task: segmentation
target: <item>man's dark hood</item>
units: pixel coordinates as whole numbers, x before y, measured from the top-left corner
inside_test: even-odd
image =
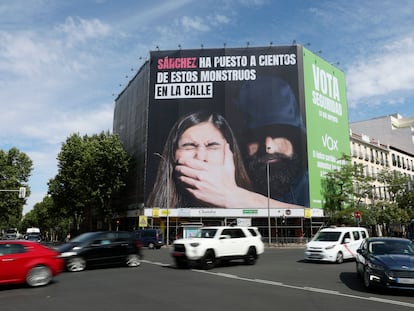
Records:
[[[300,132],[305,133],[305,127],[300,112],[297,100],[290,85],[280,78],[272,76],[262,76],[254,80],[245,82],[241,87],[239,101],[236,105],[243,116],[245,128],[251,130],[264,127],[276,125],[288,126],[298,129]]]

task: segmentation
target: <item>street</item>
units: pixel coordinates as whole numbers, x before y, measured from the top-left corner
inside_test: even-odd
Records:
[[[48,310],[116,310],[120,309],[147,310],[275,310],[336,310],[341,311],[350,310],[406,310],[414,308],[414,292],[406,291],[401,292],[395,291],[372,293],[365,290],[355,273],[355,262],[346,262],[340,265],[334,264],[307,263],[303,261],[303,248],[268,248],[254,267],[235,262],[206,271],[194,269],[176,269],[166,247],[159,250],[144,250],[144,260],[139,268],[115,267],[90,270],[78,273],[64,273],[57,277],[53,283],[45,287],[29,288],[22,286],[12,286],[0,287],[1,311]]]

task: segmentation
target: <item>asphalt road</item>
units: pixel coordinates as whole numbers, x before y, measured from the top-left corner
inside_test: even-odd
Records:
[[[355,262],[348,262],[341,264],[320,264],[302,262],[303,249],[285,248],[268,248],[255,266],[247,266],[240,263],[233,263],[206,271],[194,269],[176,269],[167,249],[157,250],[145,250],[142,265],[137,268],[117,267],[89,270],[78,273],[64,273],[57,277],[52,284],[39,288],[29,288],[22,286],[8,286],[0,287],[0,311],[82,310],[99,311],[112,310],[186,310],[190,311],[225,310],[233,311],[246,310],[281,310],[338,311],[361,310],[392,311],[414,309],[414,292],[389,291],[377,293],[367,292],[355,274]]]

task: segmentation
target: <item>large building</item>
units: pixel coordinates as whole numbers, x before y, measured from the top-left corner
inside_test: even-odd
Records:
[[[220,224],[243,223],[258,226],[264,236],[301,236],[320,224],[323,216],[321,188],[321,178],[330,170],[338,168],[338,159],[344,154],[350,154],[348,115],[344,72],[300,45],[281,46],[163,51],[152,51],[148,59],[115,101],[113,132],[119,135],[127,151],[134,160],[127,187],[120,203],[128,207],[129,225],[159,227],[174,236],[182,225],[190,223],[205,224]],[[222,193],[224,199],[219,195],[203,195],[200,176],[180,171],[187,179],[177,178],[175,167],[186,155],[216,152],[219,158],[217,173],[225,174],[226,144],[228,142],[235,171],[236,192],[225,193],[225,182],[220,189],[209,188],[210,193]],[[215,125],[225,143],[207,138],[201,142],[194,136],[188,141],[180,145],[185,133],[192,128],[205,112],[214,117]],[[202,166],[206,174],[214,170],[212,161],[204,161],[210,164],[195,164],[198,171]]]
[[[386,189],[376,178],[378,173],[384,169],[388,169],[397,172],[414,180],[414,118],[403,118],[399,113],[362,121],[350,123],[350,131],[351,153],[354,163],[364,165],[365,175],[374,178],[373,187],[373,193],[365,199],[369,202],[377,199],[382,200],[390,198]]]

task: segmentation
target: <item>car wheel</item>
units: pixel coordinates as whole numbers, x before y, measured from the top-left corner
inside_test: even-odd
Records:
[[[70,259],[69,259],[66,266],[68,271],[73,272],[79,272],[85,270],[86,266],[86,263],[84,259],[80,257],[74,257]]]
[[[356,269],[357,277],[361,279],[363,276],[364,271],[364,267],[360,262],[356,261]]]
[[[186,261],[180,258],[175,258],[175,263],[177,268],[179,269],[186,268],[188,266]]]
[[[41,265],[39,266],[33,267],[28,273],[26,278],[26,282],[29,286],[33,287],[47,285],[52,279],[52,274],[51,270],[47,266]]]
[[[135,267],[140,266],[140,259],[139,255],[135,254],[131,254],[127,256],[126,261],[126,265],[129,267]]]
[[[207,250],[203,258],[202,257],[201,265],[203,269],[208,270],[214,268],[215,264],[215,255],[213,251],[211,250]]]
[[[150,242],[148,245],[149,250],[150,249],[154,249],[155,247],[154,243]]]
[[[250,247],[245,257],[244,262],[248,265],[253,265],[255,264],[257,259],[257,255],[256,251],[254,247]]]
[[[338,252],[336,258],[336,263],[341,264],[343,263],[344,259],[343,254],[342,252]]]

